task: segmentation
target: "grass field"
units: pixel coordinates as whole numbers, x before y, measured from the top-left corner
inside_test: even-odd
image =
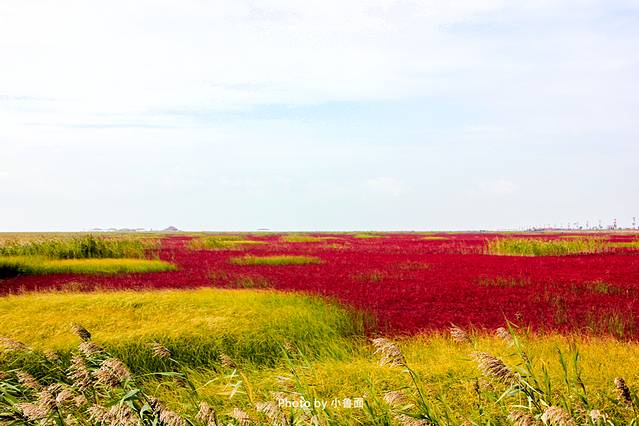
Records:
[[[327,237],[323,236],[321,237],[309,235],[299,234],[291,234],[289,235],[284,235],[281,239],[282,241],[292,243],[302,243],[321,242],[325,242],[328,240],[334,240],[338,238],[334,237]]]
[[[314,297],[265,291],[233,291],[207,289],[186,291],[120,292],[84,294],[42,293],[0,298],[0,324],[11,324],[0,343],[6,350],[0,357],[0,369],[7,372],[0,383],[0,415],[10,415],[9,397],[42,403],[42,392],[29,391],[27,378],[17,371],[27,371],[39,380],[38,386],[60,383],[76,397],[86,395],[103,404],[131,393],[125,405],[139,414],[143,400],[158,398],[167,413],[179,413],[199,425],[197,418],[201,400],[214,410],[221,424],[246,424],[237,418],[240,410],[256,424],[272,424],[268,416],[281,412],[305,425],[305,418],[315,417],[320,424],[417,424],[412,416],[438,424],[507,424],[515,411],[540,417],[552,406],[584,421],[596,410],[618,424],[624,424],[634,418],[633,399],[626,403],[615,388],[614,377],[625,377],[631,386],[639,382],[637,345],[608,338],[589,338],[567,335],[527,335],[524,329],[510,335],[502,329],[500,337],[460,330],[404,338],[397,341],[376,341],[374,346],[366,337],[364,317],[351,310]],[[107,388],[85,389],[56,366],[82,362],[98,376],[107,359],[122,360],[131,376]],[[81,420],[89,417],[91,402],[83,406],[61,405],[47,414],[54,421],[61,412]],[[267,411],[263,405],[304,400],[328,403],[326,407],[315,409],[279,408]],[[82,341],[70,331],[70,323],[78,323],[91,332],[90,343],[81,344],[81,355],[69,361],[70,352]],[[504,379],[506,371],[533,385],[532,393]],[[494,356],[492,367],[477,361],[479,352]],[[516,408],[529,397],[534,399],[530,411]],[[47,388],[60,396],[61,388]],[[363,401],[363,406],[347,406]]]
[[[206,249],[211,250],[219,250],[238,249],[247,246],[265,244],[265,242],[257,240],[248,239],[244,236],[234,235],[215,235],[213,236],[202,236],[194,239],[189,242],[189,247],[198,250]]]
[[[7,256],[40,256],[59,259],[121,258],[145,258],[153,250],[159,248],[159,240],[155,238],[126,236],[113,236],[75,235],[66,236],[62,235],[53,236],[27,237],[11,239],[5,238],[0,242],[0,255]]]
[[[133,258],[123,253],[132,245],[109,238],[92,243],[92,237],[57,235],[52,243],[38,236],[7,244],[0,263],[24,275],[0,276],[0,418],[0,424],[138,424],[164,426],[193,425],[503,425],[622,425],[638,423],[639,357],[635,311],[637,267],[635,236],[490,235],[476,234],[365,234],[368,238],[355,234],[240,234],[183,234],[160,242],[140,235],[143,251]],[[159,267],[157,274],[116,274],[151,265]],[[172,287],[164,290],[117,290],[117,288]],[[507,330],[506,318],[521,324]],[[121,258],[100,258],[110,250]],[[341,250],[327,247],[335,238]],[[48,288],[69,289],[65,292],[41,291]]]
[[[234,257],[230,259],[231,263],[238,265],[268,265],[272,266],[279,265],[300,265],[317,264],[322,263],[321,259],[312,256],[290,255],[282,255],[260,256],[247,255],[240,257]]]
[[[23,274],[60,274],[64,273],[83,274],[105,274],[128,273],[157,272],[176,270],[175,266],[167,262],[156,260],[138,259],[118,258],[114,259],[108,258],[74,259],[52,259],[40,256],[5,256],[0,258],[0,276],[9,276]]]
[[[174,265],[157,259],[157,251],[161,244],[157,238],[126,236],[107,236],[54,234],[50,236],[43,235],[37,236],[28,234],[11,238],[1,238],[0,243],[0,276],[64,274],[104,274],[158,272],[176,270]]]
[[[569,239],[546,240],[527,238],[500,238],[489,242],[487,248],[487,253],[495,255],[520,256],[559,256],[575,254],[592,254],[605,252],[607,248],[607,244],[602,239],[596,238],[589,238],[583,237],[579,238],[571,236]]]

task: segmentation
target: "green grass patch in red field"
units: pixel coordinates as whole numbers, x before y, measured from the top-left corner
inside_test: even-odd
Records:
[[[243,247],[241,246],[249,246],[265,244],[267,243],[264,241],[246,239],[246,237],[237,235],[216,235],[214,236],[205,236],[193,239],[188,244],[191,249],[200,250],[219,250],[238,249]]]
[[[154,250],[158,249],[160,245],[159,239],[146,237],[124,236],[97,236],[93,235],[57,234],[50,236],[37,234],[32,236],[7,239],[3,238],[0,242],[0,256],[42,256],[50,258],[65,259],[119,258],[144,258]]]
[[[381,238],[384,236],[382,235],[370,233],[358,233],[353,235],[353,237],[357,239],[368,239]]]
[[[322,237],[299,234],[291,234],[280,237],[283,242],[296,243],[307,243],[320,242],[324,242],[328,240],[333,240],[338,238],[336,237],[328,237],[330,236]]]
[[[498,238],[488,242],[487,247],[487,254],[506,256],[560,256],[578,254],[589,254],[602,253],[607,250],[607,244],[602,238],[579,238],[547,240],[528,238]]]
[[[635,249],[639,249],[639,240],[634,240],[636,241],[613,242],[611,242],[607,243],[607,246],[613,248],[618,248]]]
[[[293,255],[283,255],[261,256],[246,255],[248,256],[235,257],[231,258],[230,262],[237,265],[296,265],[319,264],[323,262],[320,258],[311,256]]]
[[[81,259],[53,259],[41,256],[5,256],[0,258],[0,276],[29,275],[40,275],[70,273],[79,274],[105,274],[128,273],[157,272],[175,270],[175,266],[167,262],[156,260],[119,258]]]

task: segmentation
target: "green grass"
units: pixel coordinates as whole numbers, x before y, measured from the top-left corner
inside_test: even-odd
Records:
[[[613,248],[620,248],[635,249],[639,249],[639,240],[634,240],[636,241],[616,242],[611,242],[607,243],[607,246]]]
[[[175,270],[176,266],[160,260],[108,258],[70,259],[53,259],[40,256],[1,256],[0,261],[0,276],[26,274],[57,274],[64,273],[87,274],[104,274],[127,273],[157,272]]]
[[[358,234],[353,234],[353,237],[359,239],[367,239],[382,238],[383,236],[378,234],[366,233],[356,233]]]
[[[58,259],[82,259],[105,258],[136,258],[141,259],[147,257],[152,250],[159,248],[159,240],[153,238],[117,237],[107,237],[91,235],[77,235],[71,234],[67,236],[61,235],[50,237],[43,236],[30,238],[20,238],[9,240],[3,239],[0,245],[0,256],[41,256]]]
[[[518,256],[560,256],[578,254],[582,254],[601,253],[607,251],[605,240],[593,238],[547,240],[527,238],[499,238],[487,242],[487,246],[486,253],[493,255]]]
[[[288,393],[300,390],[296,380],[303,384],[302,389],[313,397],[323,400],[364,397],[366,402],[377,409],[376,416],[380,422],[375,423],[365,409],[335,409],[332,414],[338,418],[336,424],[382,424],[400,425],[390,414],[388,405],[383,403],[383,395],[390,391],[402,391],[409,399],[417,398],[410,377],[403,369],[379,365],[379,360],[371,346],[361,344],[351,357],[339,360],[328,358],[295,364],[257,370],[240,370],[245,373],[240,390],[232,400],[228,398],[227,380],[212,380],[220,375],[208,370],[194,371],[192,378],[201,395],[223,412],[231,405],[242,407],[251,413],[251,401],[272,400],[272,390]],[[496,381],[484,378],[470,355],[476,351],[483,351],[496,356],[512,367],[521,364],[512,346],[498,338],[487,335],[478,335],[471,343],[457,344],[442,333],[399,340],[398,346],[409,364],[421,380],[427,399],[431,401],[440,396],[452,410],[450,422],[442,421],[442,425],[458,425],[470,418],[482,421],[476,424],[512,424],[506,420],[509,404],[521,404],[521,398],[504,396],[502,402],[505,407],[495,402],[507,388]],[[522,338],[527,354],[539,371],[542,365],[547,369],[549,381],[555,385],[551,391],[557,404],[566,393],[564,381],[565,376],[558,350],[567,355],[579,348],[580,360],[578,367],[587,390],[590,404],[600,410],[618,414],[618,420],[632,415],[632,409],[617,406],[613,377],[625,377],[636,390],[639,377],[634,367],[639,360],[637,344],[629,344],[609,339],[589,339],[576,336],[547,335]],[[186,397],[187,392],[175,394],[175,386],[159,387],[161,400],[175,400]],[[385,414],[390,416],[389,424],[381,422]],[[153,388],[159,384],[152,380]],[[480,386],[481,396],[476,390]]]
[[[266,244],[266,241],[253,240],[249,240],[242,236],[234,235],[216,235],[214,236],[206,236],[195,238],[188,243],[189,247],[196,250],[220,250],[237,249],[243,246]]]
[[[0,322],[3,336],[25,343],[32,350],[0,352],[0,381],[0,413],[8,413],[12,406],[3,396],[8,394],[20,401],[36,399],[38,394],[25,388],[14,378],[16,369],[25,369],[44,384],[65,380],[69,353],[81,341],[69,331],[69,322],[80,323],[92,333],[92,341],[126,363],[135,376],[120,387],[91,394],[101,404],[114,404],[126,397],[133,408],[142,409],[144,400],[134,404],[139,395],[152,395],[172,410],[187,416],[196,426],[205,425],[195,419],[198,401],[203,400],[215,408],[223,424],[239,424],[228,416],[233,408],[241,408],[259,424],[271,424],[256,408],[257,402],[274,401],[273,392],[283,392],[286,397],[325,400],[364,398],[365,408],[331,408],[317,413],[324,425],[402,425],[396,417],[401,411],[437,419],[436,424],[454,426],[470,420],[471,424],[512,424],[506,418],[515,406],[527,406],[525,392],[532,391],[531,411],[538,416],[550,405],[558,405],[580,419],[576,424],[581,424],[592,408],[606,413],[613,425],[629,424],[636,415],[636,402],[620,403],[612,378],[624,376],[634,396],[638,386],[639,344],[610,338],[549,334],[533,334],[519,329],[516,341],[505,340],[490,333],[468,332],[467,339],[458,344],[445,332],[398,339],[396,346],[405,359],[399,366],[380,365],[381,356],[364,337],[363,316],[332,302],[305,295],[251,290],[202,290],[88,293],[81,294],[39,293],[0,297]],[[471,354],[483,351],[504,361],[505,368],[518,369],[530,387],[509,388],[497,378],[483,375]],[[400,409],[384,401],[385,393],[400,390],[411,403]],[[170,359],[154,357],[151,342],[158,342],[170,350]],[[56,350],[61,359],[57,362],[45,359],[44,350]],[[73,410],[81,420],[86,412],[69,405],[63,410]],[[93,369],[98,367],[101,355],[84,356],[95,361]],[[235,365],[223,360],[226,354]],[[0,339],[0,346],[12,343]]]
[[[320,258],[311,256],[293,255],[279,255],[263,256],[245,255],[247,256],[235,257],[230,258],[230,262],[237,265],[296,265],[319,264],[323,262]]]
[[[281,346],[287,342],[296,345],[309,355],[329,354],[344,357],[349,345],[345,339],[363,335],[364,319],[362,315],[336,304],[316,297],[299,294],[280,293],[266,290],[238,290],[201,289],[195,290],[130,291],[85,293],[37,293],[0,297],[0,322],[3,326],[0,336],[8,337],[22,342],[41,351],[46,349],[68,351],[77,344],[77,338],[69,332],[69,323],[78,322],[91,331],[95,339],[107,346],[119,357],[136,370],[148,370],[157,364],[146,347],[147,343],[157,341],[167,346],[181,362],[200,367],[216,365],[221,351],[242,362],[258,365],[271,365],[282,356]]]
[[[329,240],[338,239],[335,237],[319,237],[307,235],[297,234],[289,234],[281,237],[282,242],[297,243],[323,242]]]

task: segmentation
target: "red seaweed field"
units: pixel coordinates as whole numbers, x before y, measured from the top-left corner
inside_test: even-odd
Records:
[[[486,242],[499,238],[506,238],[504,234],[470,233],[420,234],[416,233],[354,234],[306,234],[297,241],[284,234],[241,235],[245,239],[261,242],[213,249],[199,248],[191,243],[198,235],[178,235],[163,237],[159,257],[176,265],[178,270],[140,274],[100,275],[23,275],[0,280],[0,292],[4,294],[38,289],[89,290],[93,289],[188,288],[208,286],[235,288],[266,288],[313,293],[332,298],[372,314],[381,330],[397,334],[407,334],[447,328],[452,324],[485,328],[499,327],[506,319],[542,330],[576,331],[630,338],[639,336],[639,251],[631,244],[638,237],[627,234],[605,234],[598,237],[617,244],[615,249],[600,253],[557,256],[507,256],[486,254]],[[231,259],[248,255],[257,257],[279,255],[313,256],[318,262],[306,264],[244,264]],[[524,238],[548,240],[571,237],[567,235],[511,235]]]

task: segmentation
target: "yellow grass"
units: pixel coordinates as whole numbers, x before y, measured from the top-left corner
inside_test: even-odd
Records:
[[[175,266],[167,262],[157,260],[135,259],[120,258],[114,259],[107,258],[77,259],[54,259],[38,256],[4,256],[0,258],[0,271],[5,271],[6,274],[57,274],[62,273],[95,274],[135,273],[148,272],[155,272],[175,270]]]
[[[336,237],[320,237],[308,235],[298,234],[288,234],[290,235],[285,235],[281,237],[282,242],[297,243],[322,242],[329,240],[333,240],[338,238]]]
[[[304,295],[251,290],[200,289],[135,292],[131,291],[87,294],[40,293],[0,297],[0,335],[21,341],[38,350],[51,349],[68,350],[80,341],[69,332],[69,323],[78,322],[91,331],[94,340],[122,359],[135,371],[147,371],[155,365],[147,344],[155,340],[167,345],[177,361],[190,367],[189,376],[198,390],[198,398],[207,400],[221,412],[227,413],[234,407],[241,407],[256,416],[253,403],[272,399],[271,392],[295,389],[293,371],[309,394],[324,400],[361,397],[372,405],[388,391],[402,390],[411,397],[413,388],[404,369],[378,365],[379,357],[364,338],[362,325],[355,314],[335,304]],[[506,424],[504,406],[484,399],[480,413],[475,385],[483,377],[470,355],[477,351],[491,353],[513,368],[522,362],[511,345],[490,333],[471,333],[471,342],[457,344],[445,333],[432,333],[397,340],[408,364],[420,377],[428,399],[442,397],[453,410],[454,418],[451,424],[461,424],[466,417],[490,419],[493,424]],[[631,411],[619,411],[613,381],[616,376],[624,377],[634,392],[639,386],[639,344],[602,337],[595,338],[573,335],[544,334],[528,336],[520,331],[522,343],[539,373],[544,365],[554,386],[552,390],[559,401],[564,391],[563,376],[557,350],[567,353],[579,348],[581,372],[592,407],[625,418]],[[165,403],[181,412],[192,412],[190,390],[178,381],[151,375],[140,376],[148,390]],[[368,424],[364,410],[336,409],[337,424]],[[229,353],[238,364],[238,372],[219,367],[220,352]],[[0,370],[11,364],[11,354],[0,352]],[[498,395],[506,389],[494,380],[491,385]],[[283,347],[294,361],[292,365],[282,359]],[[237,394],[229,399],[231,380],[237,387]],[[507,396],[507,404],[522,403]],[[296,346],[306,357],[299,356]]]
[[[298,265],[317,264],[322,263],[321,259],[312,256],[292,255],[282,255],[262,256],[246,255],[248,256],[236,257],[230,259],[231,263],[239,265]]]

